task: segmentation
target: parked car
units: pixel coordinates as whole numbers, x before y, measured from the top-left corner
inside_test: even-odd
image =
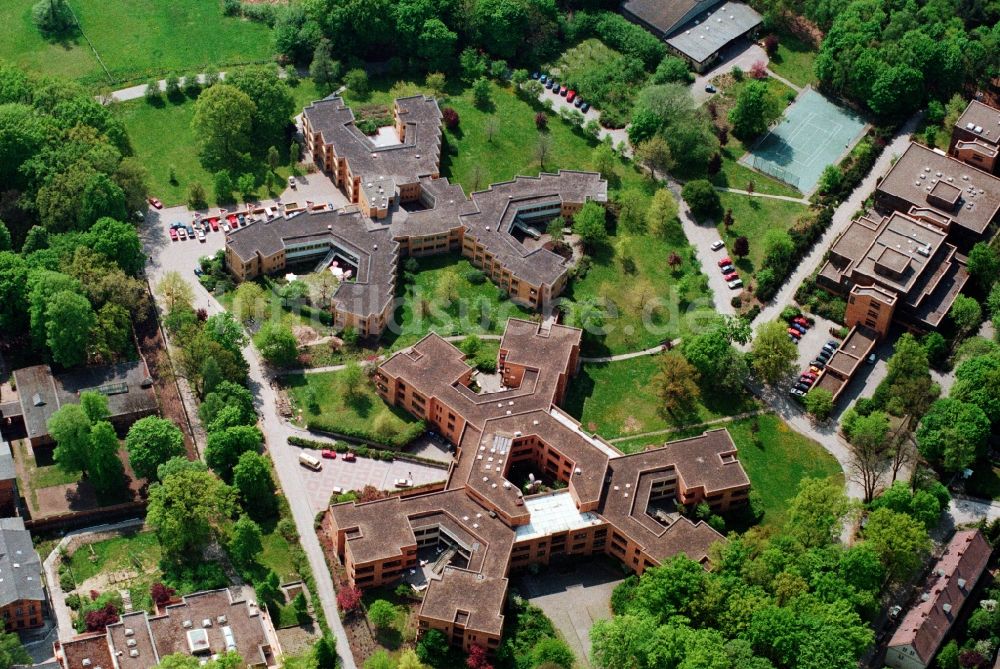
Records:
[[[709,93],[716,93],[717,91],[716,87],[710,83],[709,83],[705,85],[705,89],[704,90]]]
[[[732,265],[733,261],[730,257],[726,256],[717,262],[718,267],[724,267],[728,265]]]
[[[206,240],[205,233],[202,229],[197,232],[197,237],[200,242],[204,243]]]
[[[727,282],[728,287],[732,290],[738,289],[742,287],[744,282],[739,278]]]
[[[580,108],[584,103],[583,99],[582,99],[578,94],[573,102],[573,103],[575,107]]]
[[[826,364],[824,361],[817,359],[810,362],[810,366],[817,368],[821,370],[825,368]]]
[[[538,78],[541,83],[545,84],[549,79],[548,75],[544,74],[540,74]]]
[[[799,398],[805,395],[805,391],[795,387],[793,387],[789,390],[789,394],[794,398]]]
[[[814,379],[812,379],[806,376],[801,376],[799,380],[800,383],[806,385],[806,386],[811,388],[814,382]]]
[[[724,243],[721,239],[717,240],[711,244],[710,248],[713,252],[721,249],[724,247]]]
[[[839,349],[840,345],[838,341],[832,339],[827,341],[824,347],[828,347],[832,349],[832,350],[836,350]]]
[[[329,459],[336,459],[337,455],[336,451],[329,449],[322,449],[321,454],[322,458]]]
[[[590,104],[587,102],[585,102],[580,106],[581,112],[586,113],[588,112],[590,108]]]
[[[793,328],[789,327],[787,330],[788,334],[793,337],[797,340],[802,336],[800,332],[797,330]]]
[[[176,229],[176,231],[180,240],[186,240],[187,238],[187,234],[185,228],[181,227],[180,227]]]
[[[811,326],[808,320],[800,316],[793,319],[793,322],[803,326],[807,328]]]
[[[569,90],[567,85],[562,85],[559,90],[559,95],[563,97],[567,95]]]
[[[147,201],[150,205],[156,209],[161,209],[163,206],[162,202],[157,198],[153,197],[149,197]]]
[[[817,360],[824,363],[824,364],[828,363],[829,360],[832,354],[830,354],[826,352],[822,353],[817,356]]]
[[[799,339],[789,334],[788,336],[791,341],[796,344],[800,343],[799,342]]]
[[[811,372],[818,375],[822,370],[818,367],[813,365],[810,365],[809,370]]]
[[[808,329],[797,323],[792,323],[791,327],[797,330],[804,335],[805,334],[807,333]]]
[[[806,384],[799,382],[800,383],[796,383],[793,387],[802,391],[805,392],[809,390],[809,386]]]
[[[734,266],[732,264],[728,264],[720,267],[720,273],[724,275],[731,273],[736,271]]]
[[[303,452],[299,454],[299,464],[315,471],[320,471],[322,468],[322,464],[320,460],[314,456],[308,453]]]
[[[545,82],[545,87],[547,90],[551,90],[555,85],[555,81],[551,79],[550,79]]]
[[[402,488],[408,488],[412,486],[412,481],[407,478],[398,478],[400,479],[395,479],[394,483],[395,487]]]
[[[169,235],[172,241],[177,241],[178,239],[178,233],[176,229],[174,228],[170,228],[169,231]]]
[[[572,103],[576,97],[576,95],[577,95],[575,90],[569,90],[566,94],[566,98],[567,102]]]
[[[818,375],[810,371],[806,370],[801,373],[801,377],[808,378],[813,381],[815,381]]]
[[[538,72],[537,71],[531,73],[531,79],[537,80],[539,77],[540,76]]]
[[[355,462],[356,458],[355,454],[349,451],[342,455],[342,460],[346,462]]]
[[[297,188],[296,180],[294,176],[289,176],[288,179],[288,184],[290,188],[295,189]]]
[[[739,276],[737,272],[734,271],[724,275],[724,280],[728,282],[733,281],[739,278]]]
[[[220,230],[219,225],[217,220],[213,218],[210,222],[211,229],[216,232]]]
[[[868,364],[873,365],[875,364],[877,359],[876,354],[873,353],[868,356],[867,361]]]

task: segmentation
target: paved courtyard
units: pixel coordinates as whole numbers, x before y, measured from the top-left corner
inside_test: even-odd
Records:
[[[323,467],[318,473],[300,465],[298,469],[298,479],[314,513],[325,510],[335,487],[339,487],[344,490],[360,490],[367,485],[371,485],[382,490],[395,490],[394,481],[401,478],[409,478],[414,486],[443,481],[447,478],[447,470],[422,464],[402,461],[388,462],[359,457],[355,462],[345,462],[339,454],[336,460],[322,459]],[[306,452],[318,456],[318,451],[288,445],[277,448],[288,449],[297,460],[299,452]]]
[[[577,657],[577,667],[588,669],[593,666],[589,661],[590,647],[590,630],[595,620],[612,618],[609,603],[611,594],[615,587],[625,579],[621,570],[608,560],[601,558],[586,558],[553,565],[536,575],[527,575],[516,578],[512,587],[546,614]]]

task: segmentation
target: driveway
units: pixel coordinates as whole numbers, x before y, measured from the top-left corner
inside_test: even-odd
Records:
[[[409,478],[417,486],[443,481],[447,478],[447,470],[423,464],[399,460],[391,462],[358,457],[355,462],[345,462],[341,456],[334,460],[322,459],[323,467],[317,472],[300,465],[296,471],[297,485],[295,490],[304,490],[314,515],[328,507],[335,487],[346,490],[360,490],[369,484],[381,490],[393,490],[395,479]],[[318,457],[315,450],[288,445],[284,446],[272,446],[272,449],[288,450],[297,461],[299,453],[305,452]]]
[[[590,630],[595,620],[612,618],[609,603],[611,594],[615,587],[624,580],[622,572],[610,560],[599,558],[587,559],[573,559],[564,563],[554,564],[544,569],[537,575],[525,575],[514,579],[514,588],[525,598],[544,612],[576,655],[578,668],[589,669],[593,666],[589,660],[591,646]]]
[[[692,85],[692,96],[697,104],[703,104],[715,94],[705,91],[705,86],[717,76],[731,72],[734,67],[739,67],[747,73],[756,62],[763,61],[765,65],[769,63],[769,59],[765,50],[757,44],[745,39],[735,41],[725,49],[718,64],[706,73],[697,75]]]

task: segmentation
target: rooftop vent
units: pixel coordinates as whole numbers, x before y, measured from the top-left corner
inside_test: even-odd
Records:
[[[134,638],[132,639],[128,639],[126,643],[127,647],[132,648],[137,646],[137,642]]]
[[[961,589],[965,589],[966,585],[966,579],[963,578],[959,578],[957,582],[959,588]]]
[[[33,393],[32,400],[33,406],[38,407],[45,405],[44,401],[39,393]]]
[[[129,651],[129,656],[133,658],[135,658],[139,657],[140,652],[136,649],[133,649]]]
[[[969,130],[974,130],[975,128],[975,124],[971,122],[968,122],[966,125],[966,129]]]
[[[952,609],[952,605],[947,603],[942,605],[942,609],[946,614],[950,614]]]
[[[182,623],[182,627],[186,629],[190,629],[192,626],[192,622],[189,620],[184,620]]]
[[[87,667],[91,666],[92,663],[90,658],[84,658],[82,661],[82,666]]]
[[[131,628],[125,628],[124,633],[126,637],[129,637],[134,636],[134,630]]]
[[[207,628],[211,627],[212,623],[211,619],[207,618],[206,618],[202,620],[202,627]]]

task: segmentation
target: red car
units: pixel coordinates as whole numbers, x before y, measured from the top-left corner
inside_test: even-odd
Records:
[[[336,459],[337,455],[336,451],[329,449],[322,449],[321,454],[322,458],[329,459]]]
[[[157,198],[153,197],[148,197],[148,203],[156,209],[161,209],[163,206],[161,201]]]
[[[787,333],[797,339],[801,338],[802,334],[797,330],[793,328],[788,328]]]
[[[729,273],[724,275],[724,280],[728,282],[728,281],[732,281],[740,277],[736,271]]]
[[[216,219],[210,219],[209,223],[210,223],[211,230],[216,232],[219,231],[219,227],[218,220]]]
[[[566,98],[567,102],[573,102],[576,96],[576,92],[573,90],[569,90],[566,95]]]
[[[810,322],[805,318],[800,316],[793,318],[793,322],[807,328],[810,327]]]
[[[723,267],[727,265],[732,264],[732,260],[728,256],[721,259],[717,262],[718,267]]]
[[[568,88],[566,85],[562,85],[558,91],[559,95],[564,97],[566,96],[568,92]]]
[[[169,234],[172,241],[177,241],[178,239],[178,234],[176,229],[172,228],[169,229]]]
[[[818,376],[814,373],[810,371],[804,371],[801,375],[801,377],[806,378],[808,378],[814,381],[817,377]]]
[[[346,462],[355,462],[356,458],[355,454],[349,451],[344,454],[342,459]]]
[[[808,376],[804,375],[800,377],[799,382],[804,384],[808,386],[812,386],[815,381],[816,380]]]

